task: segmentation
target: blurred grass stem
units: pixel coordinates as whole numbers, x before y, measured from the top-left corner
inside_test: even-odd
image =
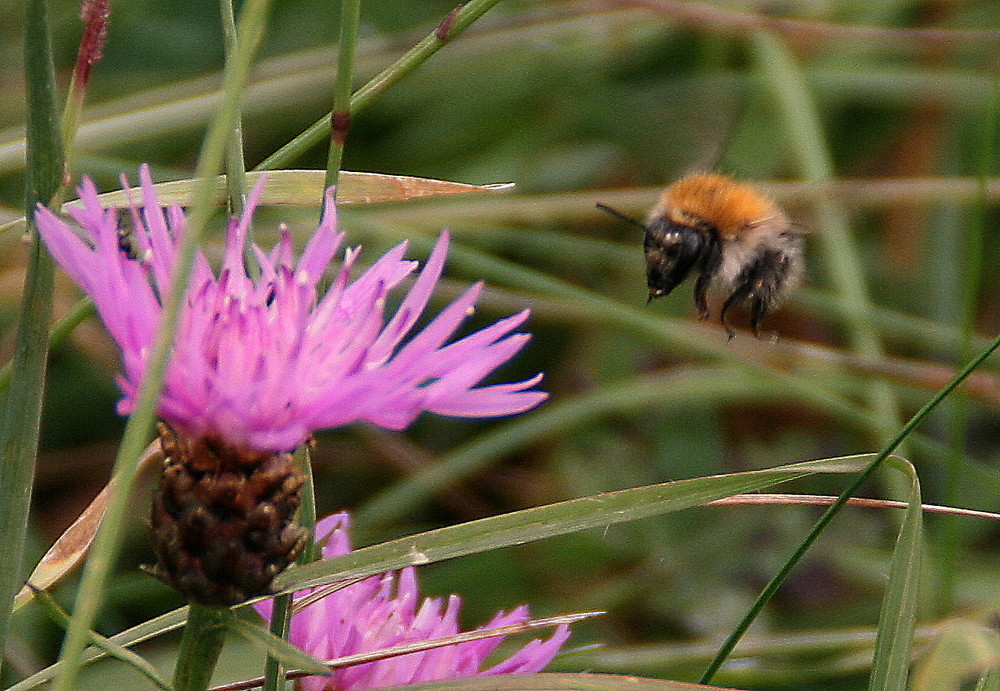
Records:
[[[240,94],[246,82],[252,60],[263,33],[270,0],[248,0],[241,10],[238,33],[241,38],[238,51],[227,60],[223,84],[224,99],[207,132],[196,170],[199,186],[188,219],[188,227],[178,251],[177,267],[169,292],[170,298],[164,306],[148,368],[137,398],[135,410],[128,420],[116,460],[113,478],[114,485],[102,524],[83,572],[72,622],[64,642],[61,658],[65,663],[53,687],[57,691],[71,691],[76,688],[83,652],[103,598],[104,588],[120,547],[124,517],[138,462],[150,436],[169,355],[197,246],[213,212],[214,176],[220,173],[233,126],[239,117]]]
[[[419,42],[396,61],[355,92],[350,101],[350,114],[355,115],[379,95],[405,78],[441,48],[459,35],[501,0],[471,0],[448,15],[445,21],[447,30],[443,32],[440,26]],[[286,166],[330,134],[332,112],[326,115],[258,165],[254,170],[270,170]]]
[[[780,39],[771,33],[757,32],[752,36],[752,44],[758,56],[761,68],[783,115],[788,129],[788,137],[802,177],[807,182],[823,182],[835,178],[835,172],[831,154],[825,141],[817,107],[803,75],[790,52]],[[861,257],[854,245],[844,209],[830,198],[816,197],[811,202],[820,229],[813,236],[820,247],[827,266],[827,276],[834,290],[850,307],[844,320],[851,346],[862,357],[881,357],[884,353],[873,317],[874,305],[868,293]],[[877,442],[883,444],[899,426],[898,403],[891,387],[887,381],[873,380],[869,386],[869,399],[875,422]],[[906,487],[889,478],[893,497],[905,496]]]
[[[54,264],[34,228],[33,214],[36,204],[49,204],[59,189],[64,172],[64,150],[58,112],[51,42],[45,0],[29,0],[25,7],[25,72],[27,115],[25,210],[31,240],[23,293],[19,313],[12,365],[12,383],[4,399],[3,419],[0,427],[0,538],[3,557],[0,561],[0,650],[5,650],[14,597],[21,586],[24,545],[35,470],[49,341],[49,324],[52,312],[54,276]]]
[[[989,202],[987,186],[997,151],[996,127],[1000,118],[1000,75],[996,75],[988,98],[984,101],[978,149],[978,195],[972,208],[963,237],[960,286],[961,309],[958,326],[961,335],[956,351],[956,362],[966,361],[972,352],[983,267],[986,217]],[[966,448],[966,439],[969,429],[969,393],[961,389],[953,399],[949,429],[950,454],[947,461],[943,503],[956,506],[962,502],[962,462]],[[946,516],[942,519],[938,562],[940,569],[937,598],[938,612],[942,614],[951,611],[955,603],[955,592],[958,576],[958,559],[962,543],[958,517]]]
[[[329,188],[337,184],[345,146],[351,119],[351,96],[360,17],[360,0],[342,0],[338,63],[330,121],[330,144],[328,154],[325,187]]]
[[[244,209],[247,189],[242,122],[242,104],[238,106],[239,114],[231,128],[225,158],[225,168],[228,204],[230,215],[237,216],[241,215]],[[238,50],[239,39],[232,0],[220,0],[221,19],[227,60]],[[256,260],[248,242],[245,254],[249,266],[256,266]]]

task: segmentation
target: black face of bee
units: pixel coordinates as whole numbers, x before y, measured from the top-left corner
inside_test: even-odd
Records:
[[[672,223],[665,219],[660,219],[649,225],[646,229],[644,245],[649,293],[649,300],[667,295],[678,285],[683,282],[695,267],[704,272],[706,256],[718,253],[713,249],[717,242],[706,232],[694,227]]]

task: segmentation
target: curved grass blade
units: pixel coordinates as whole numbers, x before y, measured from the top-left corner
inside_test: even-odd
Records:
[[[279,578],[277,585],[286,593],[349,578],[361,578],[412,565],[419,565],[616,523],[681,510],[727,496],[756,490],[814,473],[855,473],[865,468],[870,456],[862,455],[792,464],[768,469],[684,480],[590,496],[439,529],[364,548],[324,561],[293,567]],[[129,646],[183,626],[188,608],[181,608],[116,635],[110,639],[120,645]],[[27,691],[51,680],[63,663],[59,662],[21,681],[6,691]],[[88,648],[83,659],[88,663],[104,656],[99,650]]]
[[[228,629],[254,644],[263,647],[270,657],[278,660],[286,666],[304,670],[311,675],[324,676],[330,673],[325,664],[287,641],[271,633],[267,630],[231,615],[227,620]]]
[[[106,503],[111,490],[110,482],[55,542],[32,571],[29,581],[34,588],[23,587],[14,600],[14,612],[32,599],[36,589],[46,590],[53,586],[80,564],[87,555],[105,513]],[[158,440],[149,445],[140,459],[136,482],[132,488],[133,499],[148,497],[148,492],[162,456]]]
[[[478,185],[421,177],[363,172],[341,171],[337,191],[337,204],[368,204],[405,201],[414,199],[439,196],[506,192],[514,189],[514,183],[498,183]],[[267,206],[314,205],[324,197],[325,170],[279,170],[265,172],[249,172],[246,176],[247,185],[252,187],[261,176],[266,176],[267,180],[260,204]],[[161,203],[193,206],[200,181],[192,178],[159,183],[154,186]],[[138,187],[101,194],[98,198],[104,206],[123,208],[129,206],[129,198],[140,199]],[[215,205],[225,205],[227,197],[225,176],[219,175],[213,181]],[[0,232],[24,231],[25,218],[0,225]],[[67,202],[64,206],[80,207],[79,199]]]
[[[882,603],[869,688],[873,691],[906,690],[918,601],[922,547],[922,517],[920,483],[915,469],[911,463],[897,457],[891,457],[887,462],[904,472],[909,477],[910,489],[906,508],[893,553],[887,590]]]
[[[151,664],[140,656],[121,645],[92,631],[90,637],[92,644],[112,657],[125,663],[154,683],[157,687],[166,691],[171,691],[171,686],[157,671]],[[28,587],[48,617],[64,629],[68,627],[70,619],[68,615],[44,589],[39,588],[29,581]]]
[[[275,591],[288,592],[347,578],[359,578],[405,567],[425,564],[556,536],[681,510],[734,494],[756,491],[786,481],[817,473],[859,473],[873,456],[862,455],[790,464],[767,469],[682,480],[594,495],[450,526],[372,546],[303,566],[294,566],[275,579]]]

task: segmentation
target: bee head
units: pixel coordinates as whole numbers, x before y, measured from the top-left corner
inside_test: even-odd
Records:
[[[644,245],[647,273],[647,284],[649,288],[649,300],[667,295],[678,285],[684,281],[705,253],[708,242],[705,232],[696,227],[672,222],[665,218],[657,218],[646,229]]]

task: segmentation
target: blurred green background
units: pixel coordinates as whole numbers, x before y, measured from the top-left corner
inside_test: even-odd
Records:
[[[1000,328],[998,308],[996,138],[998,36],[922,33],[918,29],[981,30],[998,26],[1000,3],[907,0],[668,3],[506,1],[354,118],[345,155],[345,169],[434,177],[470,183],[516,182],[513,194],[343,209],[350,244],[363,244],[368,261],[403,238],[412,238],[410,257],[422,258],[441,227],[451,227],[456,243],[438,305],[480,277],[490,285],[470,329],[528,305],[533,342],[500,376],[506,381],[544,370],[551,401],[520,419],[482,422],[425,417],[403,435],[360,426],[322,434],[314,455],[320,511],[355,510],[360,544],[502,512],[612,489],[877,449],[983,339],[962,337],[968,323],[985,338]],[[608,615],[576,627],[569,654],[553,667],[694,680],[727,632],[818,516],[819,508],[760,506],[699,509],[426,567],[420,574],[427,595],[462,594],[469,626],[525,601],[539,615],[599,608]],[[688,172],[716,168],[771,190],[809,234],[809,280],[781,310],[769,315],[759,341],[742,330],[731,343],[717,322],[697,322],[689,285],[647,306],[640,233],[593,208],[600,201],[642,218],[662,186]],[[146,160],[162,180],[190,176],[220,77],[223,40],[214,4],[131,0],[113,4],[105,58],[95,67],[73,173],[88,173],[106,190]],[[897,519],[883,510],[847,509],[800,566],[747,638],[754,654],[726,667],[716,681],[758,689],[863,687]],[[107,480],[123,423],[115,416],[117,356],[97,320],[89,320],[52,355],[31,535],[36,559]],[[339,6],[314,0],[278,0],[245,104],[246,162],[254,166],[330,109]],[[995,363],[975,376],[962,400],[944,407],[904,451],[919,468],[925,501],[1000,511],[1000,384]],[[1000,607],[1000,528],[984,519],[929,519],[921,641],[954,617],[983,622]],[[0,65],[0,223],[22,215],[24,101],[20,58],[23,24],[19,3],[2,3],[0,21],[8,46]],[[380,0],[363,3],[357,85],[390,64],[446,16],[452,2]],[[178,595],[134,568],[153,559],[139,514],[100,626],[110,633],[181,604]],[[19,236],[0,236],[0,349],[8,360],[25,258]],[[22,672],[47,664],[58,649],[59,633],[32,611],[17,614],[10,658]],[[52,2],[58,74],[67,82],[80,32],[76,2]],[[263,211],[256,226],[262,243],[281,220],[306,238],[318,211],[282,208]],[[441,462],[448,470],[447,486],[422,492],[420,471]],[[787,491],[837,494],[843,478],[800,481]],[[63,275],[56,295],[60,315],[80,297]],[[290,167],[322,168],[327,152],[319,146]],[[795,20],[768,37],[756,32],[771,15]],[[818,182],[813,163],[828,154],[835,178]],[[893,479],[884,474],[864,494],[893,495]],[[172,653],[171,639],[143,649],[155,659]],[[236,647],[229,655],[234,679],[247,669]],[[821,145],[801,133],[817,117]],[[110,685],[105,669],[93,688]]]

